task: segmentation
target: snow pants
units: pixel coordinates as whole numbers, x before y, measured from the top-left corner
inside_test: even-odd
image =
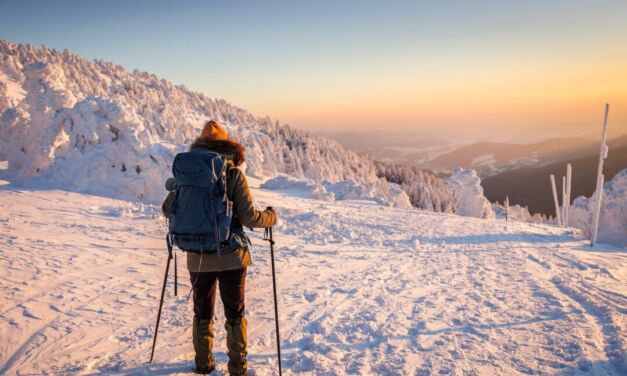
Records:
[[[232,320],[240,318],[244,316],[245,306],[245,292],[246,268],[217,272],[202,272],[198,273],[190,271],[190,278],[192,283],[196,282],[193,291],[194,314],[199,319],[204,319],[208,320],[214,317],[215,306],[216,284],[218,286],[225,313],[227,320]]]

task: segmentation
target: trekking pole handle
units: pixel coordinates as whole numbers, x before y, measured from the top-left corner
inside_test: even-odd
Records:
[[[268,227],[266,227],[264,233],[264,240],[266,240],[270,242],[271,244],[275,244],[274,243],[272,236],[272,226]],[[274,212],[274,210],[272,206],[267,206],[266,209]]]

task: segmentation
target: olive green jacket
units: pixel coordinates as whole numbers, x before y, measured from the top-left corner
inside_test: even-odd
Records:
[[[240,144],[229,140],[211,140],[204,138],[199,138],[191,145],[191,150],[198,148],[204,148],[225,155],[229,162],[229,170],[227,176],[227,196],[233,203],[233,221],[237,221],[246,227],[252,228],[256,227],[263,228],[272,226],[276,221],[276,216],[273,210],[259,211],[255,209],[253,199],[245,175],[237,166],[241,165],[245,159],[244,149]],[[249,266],[252,262],[249,249],[246,247],[228,251],[222,251],[220,257],[215,253],[206,253],[199,255],[187,252],[187,267],[190,272],[213,272],[239,269]],[[174,192],[170,192],[162,205],[162,210],[165,217],[169,218],[170,205],[174,197]]]

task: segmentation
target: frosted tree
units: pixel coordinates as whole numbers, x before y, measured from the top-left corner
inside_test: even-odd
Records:
[[[363,194],[374,195],[387,205],[399,197],[393,184],[380,180],[374,161],[346,149],[334,141],[284,125],[267,117],[258,117],[221,99],[213,99],[147,73],[136,70],[129,72],[120,66],[101,60],[90,61],[68,52],[0,41],[0,81],[14,83],[16,89],[0,84],[0,158],[7,161],[16,181],[43,179],[62,188],[157,203],[163,196],[163,181],[169,176],[173,155],[188,148],[206,120],[213,119],[225,124],[232,138],[245,145],[247,156],[245,171],[250,176],[270,178],[282,173],[296,177],[310,179],[319,184],[325,181],[332,184],[348,181],[347,186],[358,186]],[[449,198],[442,190],[441,205],[447,207]]]
[[[407,193],[413,206],[424,210],[435,211],[452,212],[452,208],[456,206],[456,199],[452,190],[447,186],[445,181],[436,177],[430,172],[421,170],[416,167],[402,164],[387,164],[376,161],[377,175],[389,182],[397,184]]]
[[[481,185],[481,181],[474,169],[455,168],[452,172],[451,176],[446,180],[447,186],[454,190],[458,201],[454,212],[459,215],[490,219],[496,217],[490,203],[483,194],[483,189]]]

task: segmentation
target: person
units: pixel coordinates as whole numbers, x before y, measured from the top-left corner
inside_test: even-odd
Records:
[[[247,270],[252,262],[247,240],[242,247],[216,253],[205,253],[201,256],[187,251],[187,266],[192,284],[194,312],[193,323],[193,339],[196,373],[204,374],[209,373],[216,367],[212,350],[216,285],[218,286],[226,318],[225,326],[229,361],[228,370],[230,375],[245,375],[248,367],[246,358],[247,352],[247,322],[245,316],[245,285]],[[226,130],[215,121],[207,121],[200,136],[191,145],[190,150],[204,148],[224,155],[228,162],[227,183],[227,196],[233,203],[233,215],[230,232],[243,234],[243,226],[265,228],[272,226],[276,221],[276,214],[271,208],[261,211],[255,209],[245,175],[238,167],[245,161],[245,153],[242,145],[230,139]],[[162,205],[163,214],[168,218],[170,205],[175,196],[171,191]]]

